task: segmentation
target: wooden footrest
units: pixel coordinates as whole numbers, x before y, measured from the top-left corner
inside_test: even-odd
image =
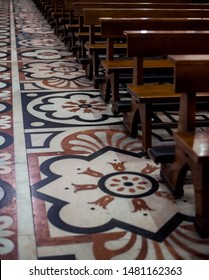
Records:
[[[137,99],[135,100],[141,103],[166,103],[164,102],[170,103],[173,101],[180,101],[180,94],[175,93],[174,86],[175,85],[169,84],[159,84],[155,85],[151,84],[141,85],[137,85],[130,84],[127,88],[129,93]]]

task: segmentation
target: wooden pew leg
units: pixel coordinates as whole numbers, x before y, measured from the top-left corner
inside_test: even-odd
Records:
[[[99,60],[98,55],[95,51],[91,51],[93,52],[90,52],[88,57],[89,59],[89,63],[87,68],[86,69],[86,75],[91,81],[93,78],[94,83],[95,83],[95,77],[98,76],[99,70]],[[100,86],[95,84],[94,86],[96,87],[94,88],[98,88]]]
[[[183,187],[184,185],[187,172],[189,170],[188,159],[185,155],[183,151],[176,145],[175,152],[175,159],[173,163],[162,163],[161,165],[161,169],[160,174],[162,179],[166,184],[176,198],[180,198],[184,194]]]
[[[119,93],[119,73],[116,71],[109,73],[110,78],[110,82],[112,97],[112,109],[113,113],[118,113],[117,108],[115,105],[116,102],[120,100]]]
[[[185,182],[185,178],[188,170],[190,169],[192,176],[194,188],[195,208],[195,216],[194,225],[197,231],[202,238],[209,238],[209,205],[208,201],[209,195],[209,179],[208,164],[198,164],[190,159],[182,150],[182,149],[176,146],[175,158],[174,162],[170,164],[162,163],[161,166],[161,176],[163,180],[176,198],[180,198],[183,194],[183,187]]]
[[[148,149],[151,148],[152,144],[152,105],[150,104],[139,103],[138,105],[139,107],[139,111],[141,124],[142,138],[142,150],[146,152],[147,154]]]
[[[95,76],[96,78],[99,74],[99,68],[100,62],[98,53],[95,50],[92,54],[92,71],[93,71],[92,75],[94,83],[94,86],[96,89],[99,88],[99,84],[96,81]]]
[[[86,66],[85,71],[86,69],[85,73],[86,71],[86,75],[89,80],[92,80],[93,78],[93,69],[92,58],[90,54],[89,56],[89,62]]]
[[[82,58],[86,58],[87,57],[86,52],[85,44],[86,42],[85,41],[81,39],[80,45],[81,47],[81,56]]]
[[[73,48],[76,44],[76,40],[74,34],[74,32],[70,30],[67,30],[66,33],[65,37],[66,39],[66,44],[69,50],[72,51],[72,46]]]
[[[80,61],[81,53],[81,48],[80,43],[81,42],[77,41],[76,44],[71,47],[71,50],[74,57],[75,57],[77,61]]]
[[[137,101],[132,96],[131,101],[131,111],[129,112],[124,112],[123,115],[123,121],[124,125],[132,137],[136,137],[138,134],[138,126],[141,122],[142,140],[142,149],[146,154],[148,150],[152,145],[152,105],[148,103],[140,103]]]
[[[194,189],[195,201],[196,211],[195,220],[194,224],[197,231],[202,237],[209,237],[209,200],[208,202],[209,196],[209,179],[208,164],[199,164],[193,163],[191,164],[192,168],[192,173]]]
[[[124,112],[123,115],[123,123],[126,129],[132,138],[133,137],[137,137],[138,135],[138,126],[140,122],[140,118],[138,104],[137,104],[135,99],[132,96],[131,101],[131,107],[129,112]]]
[[[103,100],[107,103],[110,101],[111,91],[111,87],[110,78],[108,74],[105,74],[105,82],[100,84],[100,93]]]

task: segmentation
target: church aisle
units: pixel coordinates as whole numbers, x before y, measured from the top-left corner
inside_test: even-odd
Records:
[[[141,137],[133,139],[126,132],[122,124],[122,117],[113,115],[110,104],[105,104],[91,82],[85,76],[85,72],[63,43],[54,33],[32,0],[0,0],[0,173],[0,259],[21,259],[30,260],[39,259],[106,260],[113,259],[124,260],[145,259],[149,260],[166,259],[170,260],[181,259],[209,259],[209,239],[201,239],[194,229],[193,224],[194,206],[193,189],[189,182],[185,187],[185,196],[175,201],[167,188],[160,182],[159,167],[146,158],[141,150]],[[153,141],[158,143],[172,140],[172,131],[166,128],[153,131]],[[177,114],[166,112],[163,116],[163,120],[177,120]],[[199,118],[206,118],[207,116],[199,114]]]

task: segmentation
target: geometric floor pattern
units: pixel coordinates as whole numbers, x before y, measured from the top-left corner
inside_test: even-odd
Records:
[[[110,104],[104,103],[99,92],[86,77],[84,71],[61,40],[54,33],[32,0],[0,0],[0,260],[32,259],[75,260],[154,260],[209,259],[209,239],[201,239],[193,227],[194,207],[193,187],[189,183],[185,185],[185,195],[176,201],[164,184],[160,181],[159,168],[153,161],[145,157],[141,149],[140,131],[138,138],[131,138],[124,129],[121,116],[113,115]],[[172,140],[172,132],[169,128],[153,130],[153,141],[158,143]],[[176,120],[179,116],[175,113],[163,112],[162,119]],[[203,114],[198,118],[205,118]]]

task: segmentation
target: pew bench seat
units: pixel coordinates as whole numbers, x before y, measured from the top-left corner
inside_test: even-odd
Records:
[[[102,41],[104,42],[98,42],[97,44],[97,42],[93,44],[91,44],[87,42],[85,45],[86,49],[90,51],[93,50],[91,51],[96,50],[102,50],[106,51],[106,47],[107,47],[106,41]],[[114,43],[114,48],[119,49],[125,49],[127,48],[127,44],[126,43],[122,44],[120,43],[116,43],[115,45]]]
[[[138,133],[138,127],[141,123],[141,128],[143,132],[142,143],[142,149],[147,153],[148,149],[152,147],[152,118],[153,112],[157,109],[158,111],[162,110],[166,110],[168,104],[175,105],[180,103],[180,98],[181,94],[175,92],[174,84],[150,84],[138,85],[128,84],[127,89],[131,96],[131,112],[124,112],[123,124],[129,133],[132,137],[137,137]],[[202,110],[207,109],[209,100],[209,92],[207,93],[197,93],[197,104],[199,103]],[[203,123],[200,124],[203,125]]]
[[[172,97],[172,101],[179,101],[180,95],[175,92],[174,87],[172,84],[162,84],[152,85],[154,84],[134,85],[130,84],[129,86],[128,84],[128,92],[133,96],[134,96],[136,103],[154,103],[158,102],[158,103],[171,101],[170,97],[171,99]]]
[[[85,32],[75,32],[75,37],[83,39],[87,40],[85,39],[89,39],[89,32],[87,31]],[[95,36],[97,37],[101,37],[101,32],[95,32]]]
[[[99,75],[99,67],[101,63],[101,57],[102,55],[106,55],[106,51],[107,43],[106,41],[101,41],[97,42],[97,41],[94,43],[86,42],[85,45],[84,44],[86,50],[89,54],[89,70],[86,74],[89,79],[90,79],[94,78],[95,88],[98,88],[99,85],[97,81],[99,79],[97,79]],[[118,54],[125,55],[127,47],[127,44],[125,43],[115,43],[114,45],[114,49],[116,49]]]
[[[90,37],[89,31],[81,31],[79,32],[74,32],[75,42],[76,43],[75,46],[72,46],[74,51],[73,54],[77,59],[79,61],[85,66],[87,61],[89,64],[89,59],[88,59],[86,54],[87,50],[85,46],[86,43],[89,39],[89,35]],[[94,35],[96,40],[100,40],[101,36],[101,32],[95,32],[95,34]],[[82,61],[85,61],[85,63],[83,64]]]
[[[78,30],[79,26],[79,24],[77,23],[71,24],[73,23],[67,23],[66,25],[65,23],[65,28],[68,30],[74,29]]]
[[[122,82],[126,82],[125,77],[129,83],[131,78],[132,78],[134,63],[133,59],[126,58],[124,59],[102,60],[101,64],[105,71],[107,75],[106,80],[106,85],[108,85],[108,79],[112,80],[112,87],[104,87],[106,88],[101,87],[101,95],[104,101],[109,103],[111,94],[112,94],[112,110],[116,113],[120,113],[115,108],[119,105],[114,103],[120,101],[119,92],[119,85],[118,81],[119,79],[119,75],[126,72],[127,76],[126,77],[122,76]],[[163,80],[168,81],[169,78],[172,79],[173,75],[174,64],[172,62],[165,59],[144,59],[143,64],[144,69],[156,70],[155,72],[156,78],[156,82],[160,81],[160,77],[161,73],[160,69],[163,69],[164,74],[167,72],[163,77]],[[151,74],[147,81],[149,80],[154,82],[154,75]]]

